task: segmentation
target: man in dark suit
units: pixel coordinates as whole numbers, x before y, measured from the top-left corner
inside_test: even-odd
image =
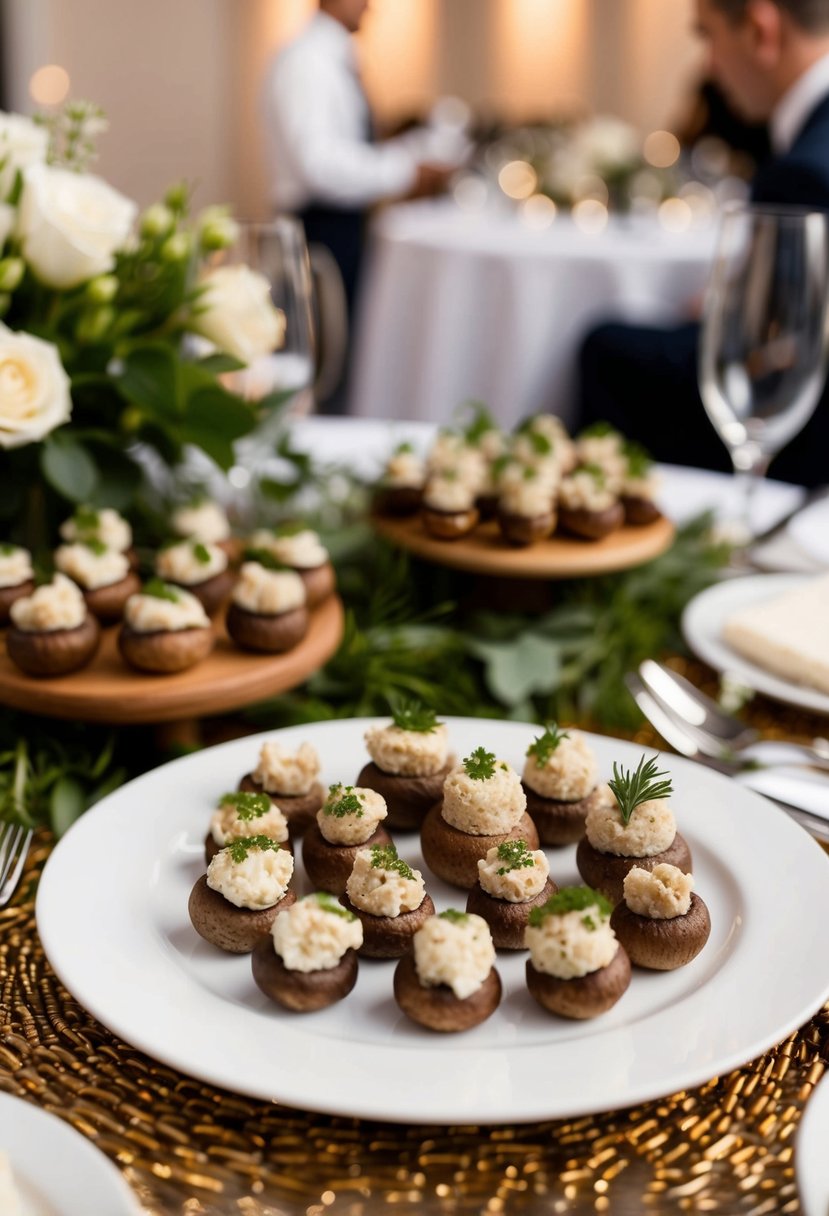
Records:
[[[757,172],[750,197],[758,204],[796,205],[829,211],[829,0],[697,0],[698,29],[710,49],[710,71],[734,106],[748,118],[769,120],[774,155]],[[698,324],[688,324],[667,330],[607,323],[590,333],[581,351],[580,426],[605,418],[627,435],[642,442],[661,461],[730,471],[730,457],[705,413],[697,388]],[[808,486],[829,482],[829,394],[826,390],[809,424],[771,464],[772,476]]]

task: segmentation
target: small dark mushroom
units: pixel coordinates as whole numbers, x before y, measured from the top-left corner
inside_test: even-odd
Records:
[[[523,839],[531,851],[539,847],[538,834],[530,817],[525,812],[514,827],[505,833],[493,835],[475,835],[462,831],[447,823],[441,813],[442,803],[436,803],[426,815],[421,830],[421,845],[425,863],[433,873],[451,885],[468,890],[476,885],[478,878],[477,861],[486,857],[487,852],[508,840]]]
[[[662,513],[651,499],[639,496],[623,495],[621,500],[625,515],[625,523],[631,526],[647,526],[662,518]]]
[[[445,779],[456,764],[452,755],[437,773],[426,776],[406,776],[387,773],[372,761],[364,766],[357,778],[355,783],[358,788],[369,788],[380,794],[385,800],[388,812],[386,824],[395,830],[410,831],[419,829],[428,810],[441,798]]]
[[[378,825],[367,841],[354,845],[336,845],[325,839],[316,820],[310,824],[303,837],[302,854],[307,876],[315,888],[339,896],[345,893],[347,880],[351,874],[357,853],[362,849],[370,848],[374,845],[389,845],[393,841],[383,825]]]
[[[540,893],[526,901],[514,902],[494,897],[484,890],[479,883],[471,890],[467,900],[466,911],[482,917],[488,924],[494,945],[500,949],[520,950],[525,948],[524,935],[532,908],[543,906],[558,889],[555,883],[548,878]]]
[[[458,998],[448,985],[428,987],[421,984],[415,965],[413,951],[402,956],[395,970],[393,984],[394,996],[399,1006],[406,1015],[421,1026],[440,1032],[456,1032],[469,1029],[483,1022],[494,1012],[500,1002],[502,989],[500,978],[496,969],[492,968],[480,988],[466,999]]]
[[[83,596],[89,611],[103,623],[114,623],[122,618],[125,605],[130,596],[141,591],[141,583],[139,577],[131,570],[123,579],[111,584],[91,589],[82,588]]]
[[[297,901],[293,890],[289,889],[277,903],[267,908],[255,910],[237,907],[207,884],[207,875],[202,875],[193,888],[189,899],[188,910],[193,927],[202,938],[221,949],[231,953],[250,953],[258,940],[269,933],[277,916]]]
[[[88,613],[83,622],[75,628],[46,631],[26,631],[13,626],[8,630],[6,641],[9,658],[28,675],[45,678],[62,676],[78,670],[91,661],[99,645],[101,633],[100,626],[96,618]]]
[[[629,986],[631,975],[630,961],[624,947],[619,945],[615,956],[608,965],[584,976],[570,979],[561,979],[536,970],[529,958],[526,964],[526,978],[529,991],[539,1004],[550,1012],[566,1018],[583,1020],[599,1016],[614,1006]]]
[[[330,596],[336,590],[336,577],[333,566],[330,561],[312,568],[297,568],[296,570],[305,585],[307,607],[311,609],[315,608]]]
[[[551,536],[556,527],[556,514],[551,510],[546,513],[534,516],[528,516],[510,512],[499,509],[497,515],[500,530],[504,538],[508,543],[518,547],[530,546]]]
[[[535,823],[541,843],[554,848],[578,842],[584,834],[586,817],[591,807],[602,797],[599,786],[584,798],[573,801],[566,801],[547,798],[540,795],[523,782],[521,783],[527,798],[527,812]]]
[[[242,648],[259,652],[280,653],[289,650],[299,643],[307,633],[309,622],[309,615],[306,607],[299,607],[280,614],[263,614],[250,612],[232,602],[228,608],[226,619],[227,631],[235,643]]]
[[[414,935],[430,916],[436,914],[432,898],[426,893],[419,907],[407,912],[401,912],[397,917],[372,915],[353,904],[346,893],[340,897],[341,904],[361,921],[363,929],[363,943],[358,952],[360,956],[379,959],[400,958],[411,949]]]
[[[653,970],[672,970],[685,965],[693,960],[706,944],[711,930],[710,916],[706,904],[692,892],[690,910],[684,915],[663,919],[645,917],[631,911],[624,900],[618,903],[612,914],[610,924],[634,965]]]
[[[288,969],[275,950],[272,938],[265,935],[254,947],[252,955],[252,969],[254,981],[263,993],[280,1006],[293,1012],[310,1012],[328,1007],[347,996],[355,986],[358,974],[357,953],[352,949],[347,950],[338,964],[333,968],[304,972]]]
[[[375,514],[402,517],[413,515],[420,509],[422,503],[423,491],[422,487],[408,486],[390,486],[381,486],[375,491],[372,503],[372,510]]]
[[[568,508],[563,505],[559,505],[559,524],[561,529],[582,539],[599,540],[622,527],[625,517],[624,509],[620,502],[616,502],[601,511]]]
[[[603,894],[614,906],[623,899],[624,878],[631,869],[637,866],[650,871],[657,865],[664,863],[674,865],[685,873],[691,873],[693,869],[690,848],[680,833],[676,832],[673,842],[666,850],[652,856],[638,857],[626,857],[601,852],[592,846],[585,835],[579,843],[576,855],[576,862],[579,873],[587,885]]]
[[[479,512],[475,506],[465,511],[445,512],[423,505],[421,516],[426,531],[436,539],[450,541],[459,539],[468,534],[475,528],[479,521]]]
[[[264,794],[276,803],[287,819],[291,837],[301,837],[315,820],[316,814],[325,801],[325,791],[320,783],[315,782],[306,794],[289,795],[267,790],[261,784],[254,780],[252,773],[245,775],[239,782],[239,790]]]
[[[228,568],[201,582],[185,584],[176,582],[173,578],[167,580],[170,584],[190,593],[198,599],[209,616],[213,616],[229,597],[236,581],[236,574]]]
[[[120,630],[118,638],[118,648],[125,661],[135,669],[158,674],[170,674],[188,669],[208,656],[214,645],[214,634],[209,626],[201,626],[177,630],[157,630],[149,632],[140,632],[125,623]]]

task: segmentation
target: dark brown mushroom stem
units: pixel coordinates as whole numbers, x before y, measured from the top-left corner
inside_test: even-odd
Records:
[[[252,969],[254,981],[263,993],[285,1009],[295,1012],[310,1012],[328,1007],[347,996],[353,990],[358,974],[357,953],[352,949],[347,950],[338,964],[332,968],[304,972],[288,969],[275,950],[272,938],[267,935],[255,945],[252,955]]]
[[[363,957],[381,959],[400,958],[411,949],[413,937],[429,917],[436,913],[432,898],[426,893],[418,908],[395,916],[375,916],[354,905],[346,893],[340,897],[341,904],[350,912],[359,919],[363,927],[363,943],[358,952]]]
[[[690,963],[700,952],[707,942],[711,928],[710,916],[706,904],[692,892],[690,909],[685,915],[664,919],[649,918],[631,911],[624,900],[617,905],[612,914],[610,924],[634,965],[653,970],[672,970]]]
[[[655,855],[642,857],[626,857],[601,852],[593,847],[585,835],[579,843],[576,855],[576,862],[579,873],[587,885],[602,894],[614,905],[622,901],[624,878],[632,868],[638,867],[651,871],[657,865],[665,863],[675,866],[685,873],[691,873],[693,869],[691,851],[681,834],[676,832],[673,842],[667,849]]]
[[[139,670],[159,674],[171,674],[188,669],[208,656],[214,645],[214,636],[211,628],[207,626],[175,630],[137,631],[125,623],[119,632],[118,645],[121,655],[129,665]]]
[[[354,845],[335,845],[325,839],[315,819],[308,828],[303,837],[302,854],[306,873],[314,888],[339,896],[345,893],[347,880],[351,874],[358,851],[377,845],[389,845],[393,841],[383,825],[378,825],[374,831],[364,842]]]
[[[441,813],[442,803],[437,803],[427,814],[421,829],[421,844],[425,863],[433,873],[452,885],[469,891],[476,885],[478,878],[477,860],[485,858],[488,851],[509,840],[520,839],[525,841],[529,850],[537,849],[539,845],[538,835],[530,817],[525,812],[514,827],[505,833],[493,835],[475,835],[461,831],[445,821]]]
[[[537,970],[528,958],[526,965],[526,977],[528,989],[536,1001],[549,1012],[568,1019],[584,1020],[599,1016],[614,1006],[629,986],[631,975],[630,961],[624,947],[619,945],[615,956],[608,965],[583,977],[561,979]]]
[[[425,1028],[446,1033],[462,1031],[480,1024],[492,1014],[500,1003],[502,988],[498,972],[492,968],[480,988],[465,999],[458,998],[447,984],[429,987],[420,984],[413,953],[407,953],[400,959],[395,970],[393,983],[394,995],[399,1006],[408,1017]]]
[[[425,776],[406,776],[387,773],[372,761],[364,766],[354,782],[358,788],[369,788],[380,794],[386,803],[388,815],[385,822],[392,829],[403,831],[413,831],[419,829],[428,810],[441,798],[445,779],[455,764],[455,758],[450,756],[438,772]]]
[[[28,675],[45,678],[62,676],[80,669],[90,662],[98,647],[101,634],[100,625],[95,617],[88,613],[83,622],[75,628],[36,632],[23,630],[13,625],[8,631],[6,641],[9,658]]]
[[[277,903],[267,908],[255,910],[237,907],[207,884],[207,875],[202,875],[191,891],[188,908],[193,927],[202,938],[226,952],[235,953],[249,953],[260,938],[269,934],[276,916],[296,902],[296,894],[290,888]]]
[[[535,823],[541,844],[553,847],[558,847],[579,842],[584,833],[586,817],[590,809],[602,796],[598,787],[581,800],[566,801],[543,797],[530,788],[526,783],[521,782],[527,798],[527,812]]]
[[[465,912],[475,914],[483,918],[489,926],[495,948],[515,950],[525,949],[524,935],[532,908],[543,906],[558,889],[556,884],[548,878],[540,893],[526,901],[514,902],[493,897],[478,884],[469,892]]]

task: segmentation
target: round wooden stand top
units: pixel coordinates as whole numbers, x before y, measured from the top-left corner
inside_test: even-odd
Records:
[[[664,517],[649,525],[638,527],[625,526],[599,541],[587,541],[559,536],[525,547],[513,547],[505,542],[496,522],[492,521],[479,525],[471,534],[454,541],[437,540],[428,534],[419,516],[400,519],[374,515],[372,523],[379,534],[420,558],[467,572],[510,579],[563,579],[601,575],[635,567],[655,558],[668,549],[675,536],[674,524]]]
[[[118,625],[104,630],[98,653],[88,667],[61,678],[41,679],[25,675],[9,660],[4,643],[0,655],[0,704],[49,717],[124,725],[165,723],[235,710],[294,688],[321,667],[335,651],[343,636],[343,605],[337,596],[331,596],[312,613],[308,634],[296,647],[280,655],[257,654],[240,650],[228,639],[222,615],[214,620],[217,643],[209,656],[191,669],[166,676],[135,672],[124,664],[117,649]]]

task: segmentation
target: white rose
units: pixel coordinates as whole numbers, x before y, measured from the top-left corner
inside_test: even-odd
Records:
[[[192,324],[194,329],[212,342],[220,349],[246,363],[271,352],[283,344],[286,318],[272,303],[268,279],[244,265],[224,266],[206,273],[201,280],[202,293]]]
[[[56,346],[26,333],[12,331],[0,322],[0,448],[13,448],[41,440],[56,427],[67,421],[71,413],[70,381],[64,369]]]
[[[34,165],[24,171],[22,192],[19,208],[18,231],[24,257],[40,280],[56,289],[70,289],[113,269],[115,252],[124,245],[137,213],[136,205],[99,178],[44,165]]]
[[[8,204],[0,203],[0,251],[11,234],[14,227],[16,216],[15,209]]]
[[[30,165],[45,162],[49,138],[47,130],[24,116],[0,112],[0,201],[6,200],[14,185],[17,171],[26,169]]]

